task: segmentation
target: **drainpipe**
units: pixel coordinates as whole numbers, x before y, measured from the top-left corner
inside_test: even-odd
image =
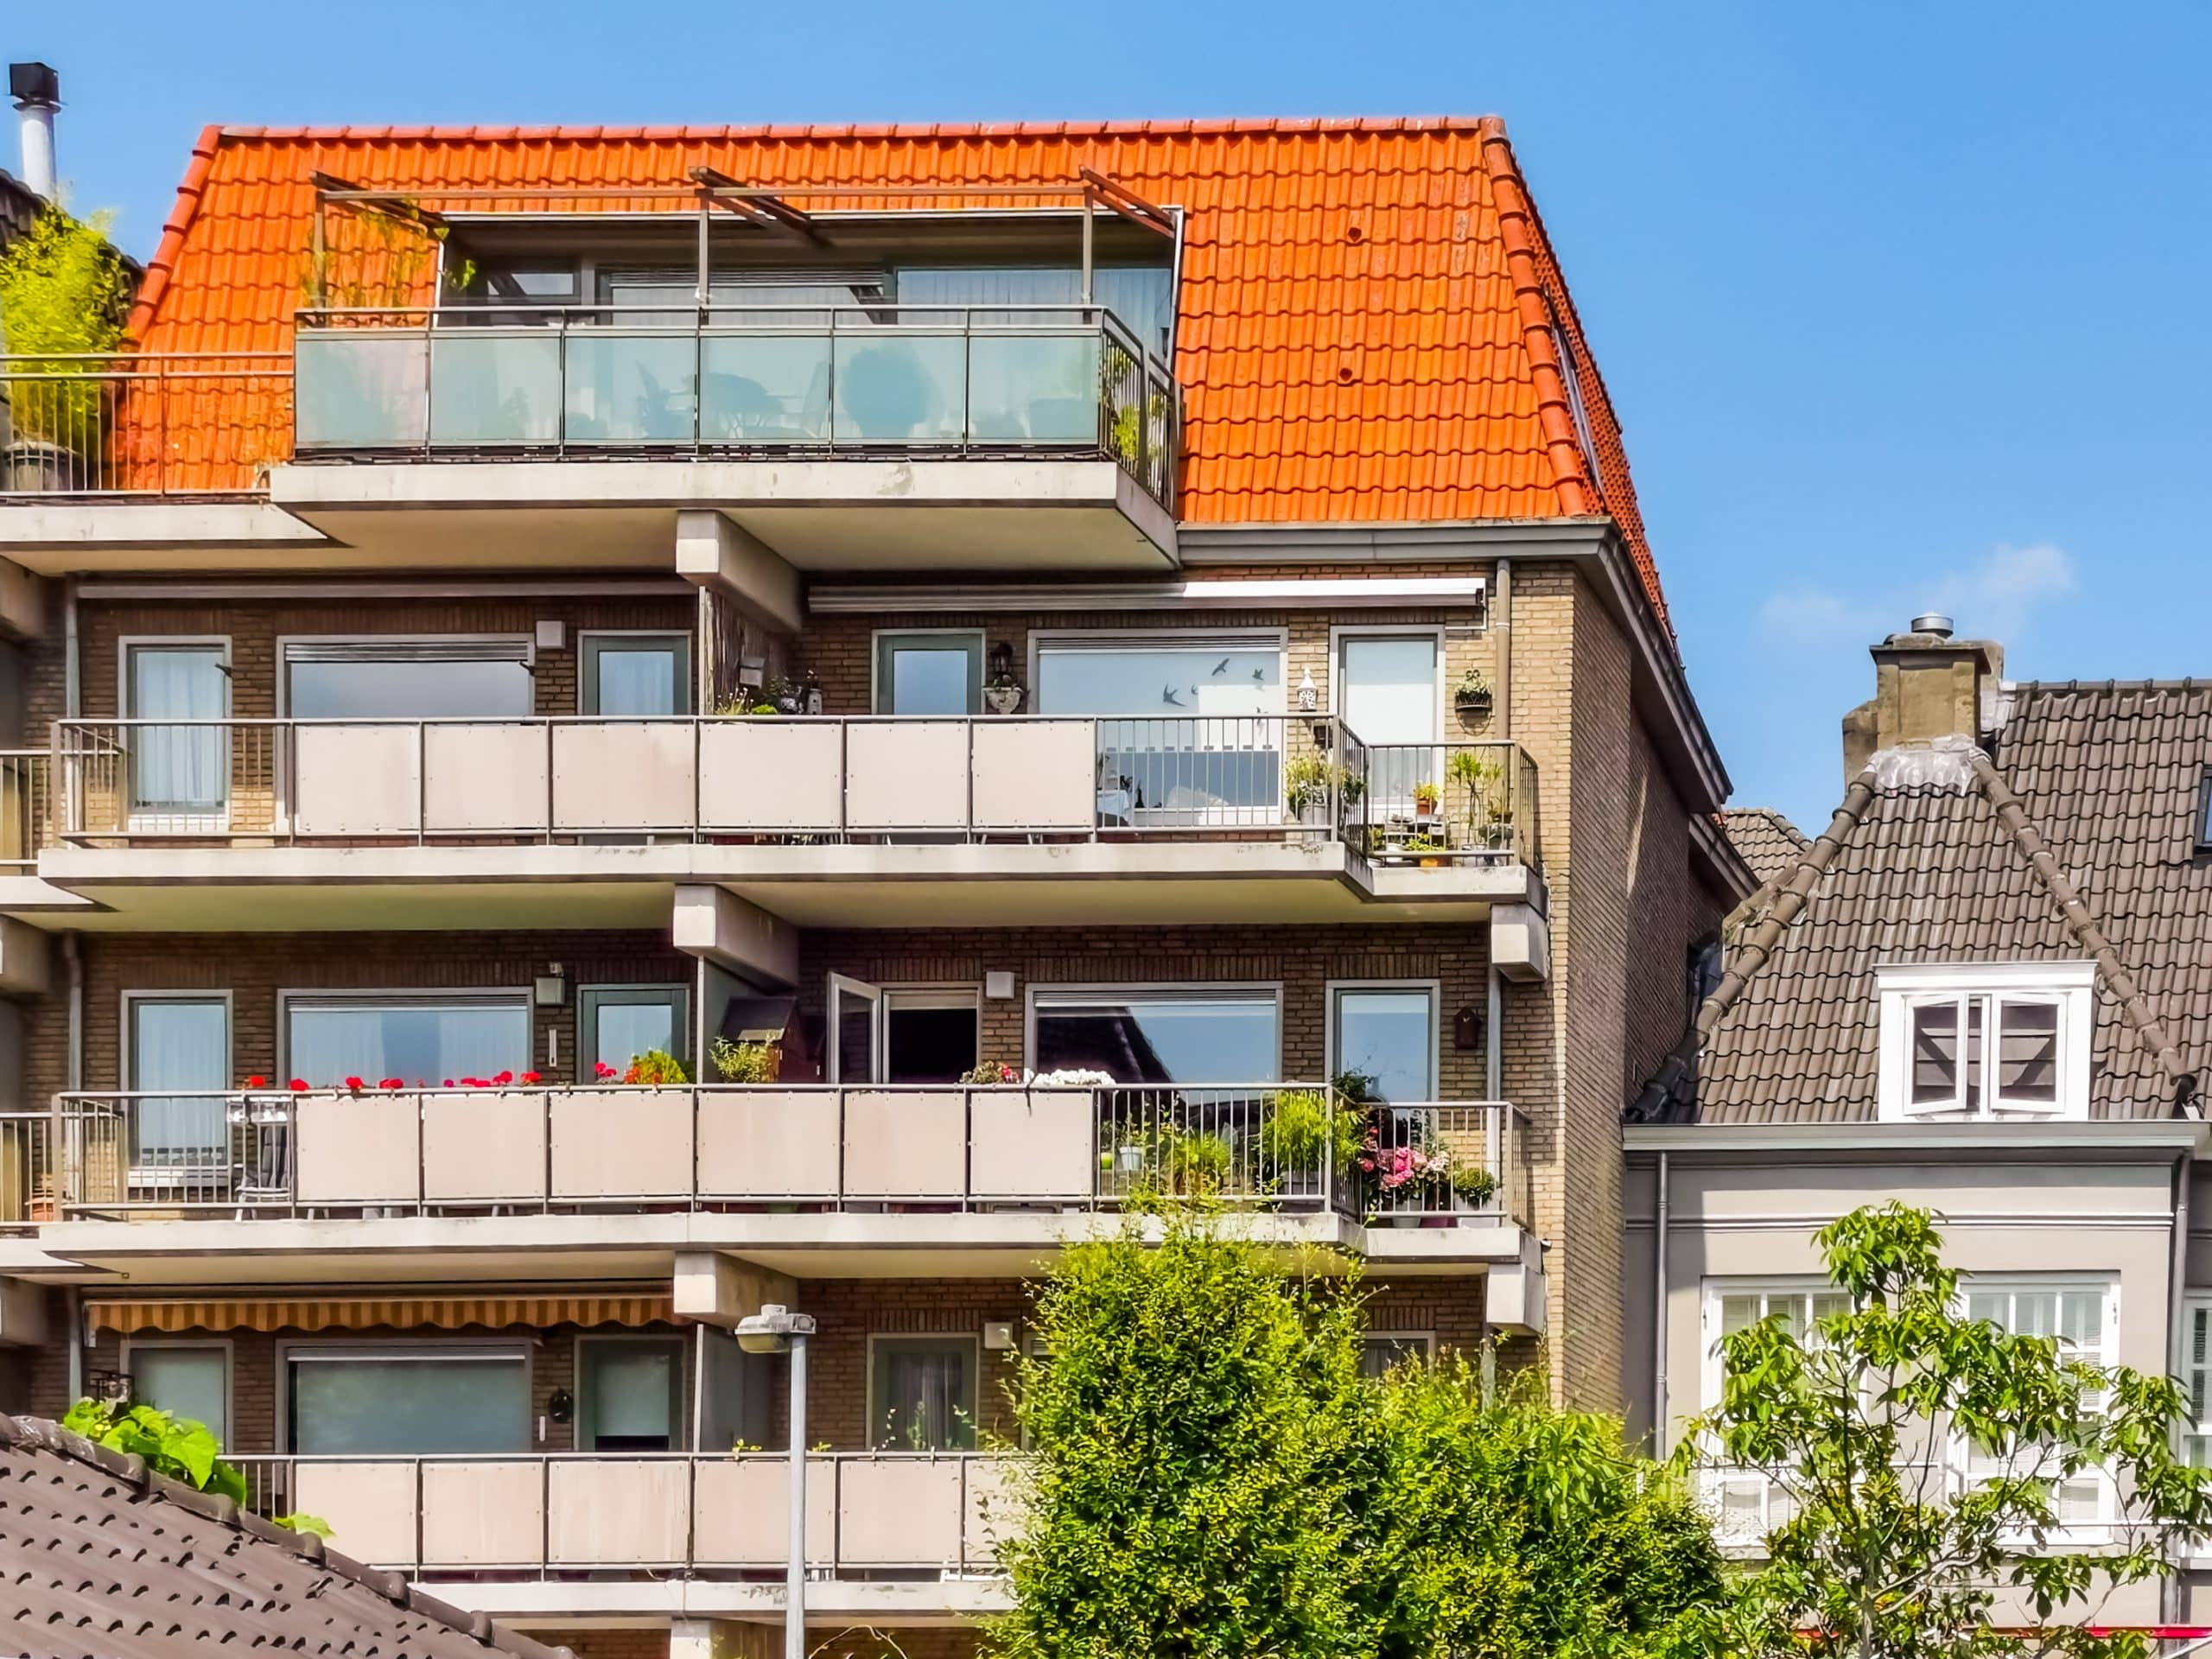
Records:
[[[1654,1262],[1653,1448],[1655,1456],[1666,1456],[1669,1414],[1668,1370],[1669,1324],[1668,1314],[1668,1255],[1670,1224],[1670,1173],[1669,1154],[1662,1150],[1657,1160]]]
[[[2169,1376],[2182,1376],[2186,1344],[2183,1324],[2190,1205],[2191,1160],[2186,1151],[2176,1160],[2173,1179],[2172,1216],[2168,1295]],[[2160,1621],[2170,1625],[2183,1619],[2182,1575],[2178,1570],[2162,1575],[2160,1592]],[[2167,1558],[2179,1568],[2179,1547],[2169,1541],[2166,1547]]]
[[[83,1313],[80,1291],[72,1285],[65,1289],[65,1317],[67,1325],[67,1377],[68,1402],[72,1405],[85,1396],[85,1357],[83,1343]]]
[[[1485,1003],[1485,1097],[1493,1103],[1503,1098],[1502,1071],[1502,978],[1495,965],[1486,968]]]
[[[65,629],[65,718],[73,721],[81,717],[81,685],[79,650],[78,577],[72,574],[66,578],[64,613]]]
[[[1497,736],[1501,740],[1510,740],[1512,734],[1510,690],[1512,654],[1512,560],[1500,557],[1495,564],[1495,602],[1496,628],[1498,637],[1494,715]]]

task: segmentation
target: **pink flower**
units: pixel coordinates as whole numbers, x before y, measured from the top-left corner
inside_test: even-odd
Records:
[[[307,1091],[309,1086],[303,1079],[296,1077],[289,1080],[287,1087],[291,1090],[296,1092],[302,1092]]]
[[[247,1089],[264,1089],[267,1085],[267,1079],[260,1074],[248,1077],[245,1083]]]
[[[449,1090],[456,1087],[454,1078],[445,1078],[442,1086]]]
[[[605,1062],[601,1061],[594,1064],[594,1076],[601,1080],[611,1079],[617,1075],[615,1068]]]

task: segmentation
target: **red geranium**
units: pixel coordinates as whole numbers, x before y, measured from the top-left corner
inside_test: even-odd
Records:
[[[290,1079],[287,1086],[291,1090],[296,1092],[302,1092],[307,1091],[309,1086],[303,1079],[296,1077]]]
[[[535,1086],[541,1083],[541,1074],[535,1071],[527,1071],[521,1074],[520,1081],[524,1085]]]
[[[344,1081],[346,1087],[351,1091],[359,1092],[364,1086],[364,1081],[359,1076],[348,1076]]]
[[[601,1061],[594,1064],[594,1076],[601,1080],[612,1079],[617,1075],[616,1069],[604,1061]]]
[[[404,1079],[397,1077],[387,1077],[380,1079],[378,1087],[384,1090],[397,1090],[404,1087]]]
[[[255,1075],[248,1077],[245,1081],[245,1088],[256,1090],[263,1089],[267,1086],[267,1080],[264,1076]]]

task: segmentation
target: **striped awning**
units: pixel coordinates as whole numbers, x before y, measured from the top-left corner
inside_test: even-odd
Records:
[[[123,1333],[244,1330],[255,1332],[357,1330],[382,1326],[442,1328],[617,1325],[637,1327],[672,1319],[671,1295],[665,1292],[537,1295],[382,1295],[201,1299],[87,1299],[84,1307],[91,1328]]]

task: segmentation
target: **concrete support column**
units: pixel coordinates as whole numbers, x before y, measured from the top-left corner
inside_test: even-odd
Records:
[[[677,949],[712,962],[759,985],[791,987],[798,977],[798,939],[797,929],[780,918],[720,887],[709,884],[680,884],[676,887],[671,929],[672,942]]]
[[[800,630],[804,616],[801,580],[797,571],[770,547],[734,524],[719,511],[685,509],[677,513],[676,566],[678,575],[703,587],[712,588],[776,627],[794,633]]]
[[[727,1328],[772,1302],[794,1307],[800,1304],[794,1279],[718,1251],[679,1251],[675,1257],[672,1292],[673,1313],[679,1317]]]

